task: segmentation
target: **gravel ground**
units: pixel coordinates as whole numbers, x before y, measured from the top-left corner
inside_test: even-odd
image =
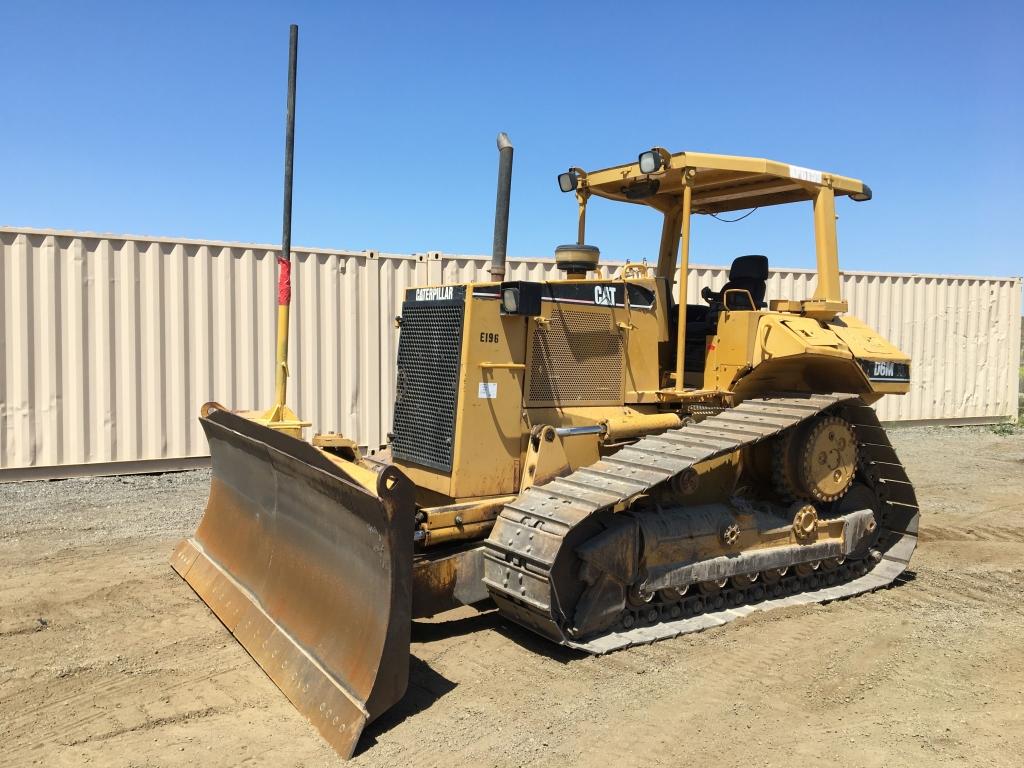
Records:
[[[504,623],[495,613],[464,610],[413,626],[411,690],[400,704],[368,729],[353,764],[362,766],[423,765],[764,765],[1020,765],[1024,735],[1024,430],[918,428],[894,430],[894,442],[917,487],[923,510],[921,543],[906,579],[892,589],[829,605],[759,614],[723,627],[598,659],[565,652]],[[210,473],[200,472],[0,485],[0,569],[10,575],[0,586],[0,764],[61,766],[270,765],[337,766],[341,763],[166,562],[174,543],[196,527],[205,501]]]
[[[19,543],[19,534],[32,532],[32,544],[46,546],[50,551],[114,540],[144,537],[175,537],[196,526],[201,516],[209,486],[210,469],[154,475],[133,475],[17,483],[0,485],[0,547]]]

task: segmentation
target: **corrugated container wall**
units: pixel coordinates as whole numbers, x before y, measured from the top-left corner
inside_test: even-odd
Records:
[[[0,321],[3,329],[0,371],[0,480],[187,467],[202,463],[208,448],[196,417],[200,406],[211,399],[238,408],[267,407],[273,391],[275,248],[270,246],[0,228]],[[289,403],[319,431],[337,430],[374,449],[385,441],[390,424],[397,340],[394,322],[407,286],[487,279],[487,258],[433,253],[414,255],[295,249]],[[885,398],[878,407],[883,421],[1002,421],[1017,413],[1021,279],[846,273],[843,290],[852,310],[913,357],[913,384],[910,396]],[[769,297],[803,297],[813,292],[813,272],[776,268],[767,287]],[[542,280],[559,276],[552,262],[544,260],[511,260],[507,279]],[[697,303],[701,287],[725,283],[725,268],[696,266],[690,270],[688,302]],[[602,272],[612,274],[618,265],[606,264]]]

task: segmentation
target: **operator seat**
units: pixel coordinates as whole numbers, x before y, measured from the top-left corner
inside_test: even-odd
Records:
[[[731,289],[740,289],[748,291],[755,305],[750,307],[748,302],[743,294],[734,294],[730,296],[728,310],[752,310],[765,307],[764,299],[766,291],[766,282],[769,272],[768,258],[763,255],[744,255],[734,259],[729,272],[729,279],[720,291],[716,292],[707,287],[702,289],[701,296],[715,311],[724,308],[724,299],[726,292]]]
[[[724,307],[725,292],[730,289],[741,289],[749,292],[753,307],[745,294],[731,294],[728,298],[730,310],[754,310],[765,306],[766,280],[768,276],[768,258],[762,255],[746,255],[734,259],[729,272],[729,281],[717,292],[707,287],[702,289],[701,296],[710,306],[688,305],[686,309],[685,359],[684,371],[694,372],[703,370],[706,356],[706,337],[717,332],[718,318]],[[670,315],[670,334],[673,339],[678,332],[676,312],[674,308]]]

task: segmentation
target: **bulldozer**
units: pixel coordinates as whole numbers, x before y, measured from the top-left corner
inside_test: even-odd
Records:
[[[502,133],[493,257],[487,282],[411,287],[401,306],[392,433],[382,451],[361,450],[356,436],[322,432],[305,441],[306,423],[286,406],[290,184],[286,184],[285,240],[281,268],[275,403],[268,410],[238,411],[208,402],[199,416],[211,451],[212,477],[208,506],[194,535],[177,545],[170,563],[298,709],[343,758],[352,755],[364,726],[399,701],[407,689],[412,621],[464,605],[489,610],[555,644],[598,655],[718,626],[760,610],[838,600],[889,585],[905,570],[916,545],[919,513],[914,489],[871,405],[884,395],[909,391],[910,358],[853,315],[840,294],[835,200],[870,201],[872,191],[861,180],[765,159],[652,148],[626,164],[590,171],[574,167],[558,176],[559,189],[576,197],[576,242],[554,249],[561,280],[506,280],[505,261],[513,149]],[[687,304],[691,222],[695,217],[797,203],[812,211],[817,280],[813,295],[801,298],[766,297],[770,263],[762,254],[736,257],[725,283]],[[594,197],[655,209],[662,225],[656,264],[629,263],[607,277],[601,270],[599,249],[585,240],[587,204]]]

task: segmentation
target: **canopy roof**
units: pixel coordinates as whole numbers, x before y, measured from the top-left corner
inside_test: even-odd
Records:
[[[587,173],[580,180],[580,190],[608,199],[649,205],[664,211],[677,207],[682,197],[683,175],[686,170],[691,170],[692,213],[717,213],[814,199],[817,188],[831,186],[836,196],[847,195],[859,200],[870,200],[871,190],[860,180],[765,159],[691,152],[683,152],[670,155],[662,150],[667,166],[652,174],[642,173],[637,162]]]

